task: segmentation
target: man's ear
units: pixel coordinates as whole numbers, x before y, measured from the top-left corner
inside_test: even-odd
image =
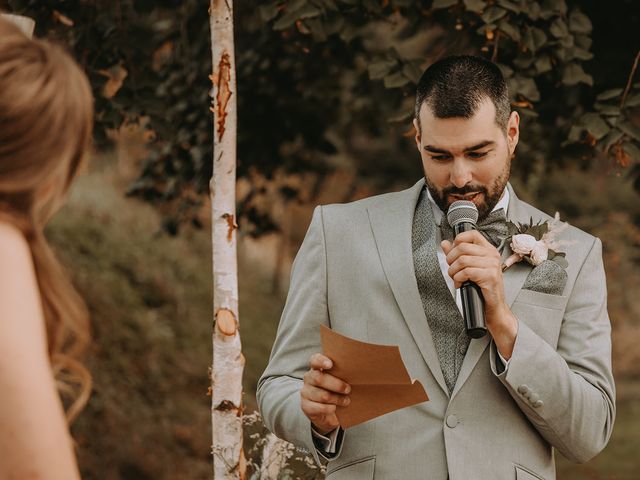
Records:
[[[415,140],[418,151],[421,152],[421,139],[420,128],[416,119],[414,117],[413,121],[413,125],[415,130]]]
[[[512,111],[510,116],[507,127],[507,138],[509,150],[509,154],[513,155],[515,151],[519,138],[519,122],[520,120],[519,115],[516,111]]]

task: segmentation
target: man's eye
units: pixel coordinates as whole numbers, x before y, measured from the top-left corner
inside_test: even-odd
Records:
[[[487,155],[487,152],[472,152],[468,153],[468,156],[472,158],[479,158],[483,157]]]
[[[449,156],[444,155],[441,155],[437,156],[432,156],[431,158],[435,160],[446,160],[450,158]]]

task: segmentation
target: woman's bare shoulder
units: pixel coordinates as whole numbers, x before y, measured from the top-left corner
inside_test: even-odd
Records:
[[[13,325],[22,328],[30,326],[38,328],[42,314],[41,312],[39,291],[33,262],[28,242],[19,229],[9,223],[0,220],[0,317],[3,321],[0,327],[0,331]]]
[[[22,232],[14,225],[4,220],[0,219],[0,259],[7,260],[18,255],[24,262],[25,254],[28,259],[30,255],[28,243]]]

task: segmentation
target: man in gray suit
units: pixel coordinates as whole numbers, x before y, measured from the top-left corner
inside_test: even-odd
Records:
[[[506,238],[506,222],[523,223],[552,220],[549,216],[518,199],[509,182],[510,164],[519,138],[519,116],[511,110],[505,82],[497,66],[479,57],[459,56],[444,58],[427,69],[417,85],[415,136],[425,175],[411,188],[349,203],[318,206],[292,268],[290,288],[271,357],[258,386],[258,401],[266,426],[278,436],[328,460],[328,479],[555,479],[554,448],[574,462],[585,462],[602,450],[610,438],[615,416],[615,391],[611,368],[610,324],[606,308],[606,288],[600,240],[572,226],[559,233],[568,266],[540,258],[536,266],[522,260],[503,272],[500,265],[514,252],[500,240]],[[370,343],[398,345],[411,377],[421,381],[429,395],[429,401],[378,417],[344,431],[339,425],[334,409],[349,402],[349,385],[330,374],[331,360],[320,353],[320,325],[327,325],[339,333]],[[488,336],[471,340],[466,333],[456,290],[466,279],[475,282],[483,293]],[[478,231],[466,232],[452,240],[445,214],[451,202],[470,199],[479,209]]]

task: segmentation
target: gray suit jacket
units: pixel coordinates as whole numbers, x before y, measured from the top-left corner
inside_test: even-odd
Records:
[[[259,381],[257,398],[266,425],[275,435],[310,451],[319,462],[312,438],[310,422],[301,410],[299,393],[311,354],[321,351],[319,326],[324,324],[343,334],[366,342],[398,345],[411,376],[425,385],[430,401],[394,412],[346,430],[337,455],[327,464],[327,478],[338,479],[492,479],[555,479],[553,447],[574,462],[585,462],[602,450],[610,438],[615,416],[615,391],[611,368],[610,324],[606,308],[606,288],[600,240],[572,226],[563,232],[562,238],[576,243],[565,248],[568,263],[566,284],[562,296],[522,289],[533,267],[524,261],[513,266],[503,274],[506,300],[519,320],[519,331],[507,371],[498,374],[496,349],[489,335],[470,343],[452,394],[448,393],[419,294],[412,258],[411,235],[413,213],[424,179],[419,180],[413,187],[348,203],[315,207],[311,224],[292,267],[291,284],[268,366]],[[511,221],[548,220],[549,216],[518,199],[509,184],[511,198],[507,215]]]

